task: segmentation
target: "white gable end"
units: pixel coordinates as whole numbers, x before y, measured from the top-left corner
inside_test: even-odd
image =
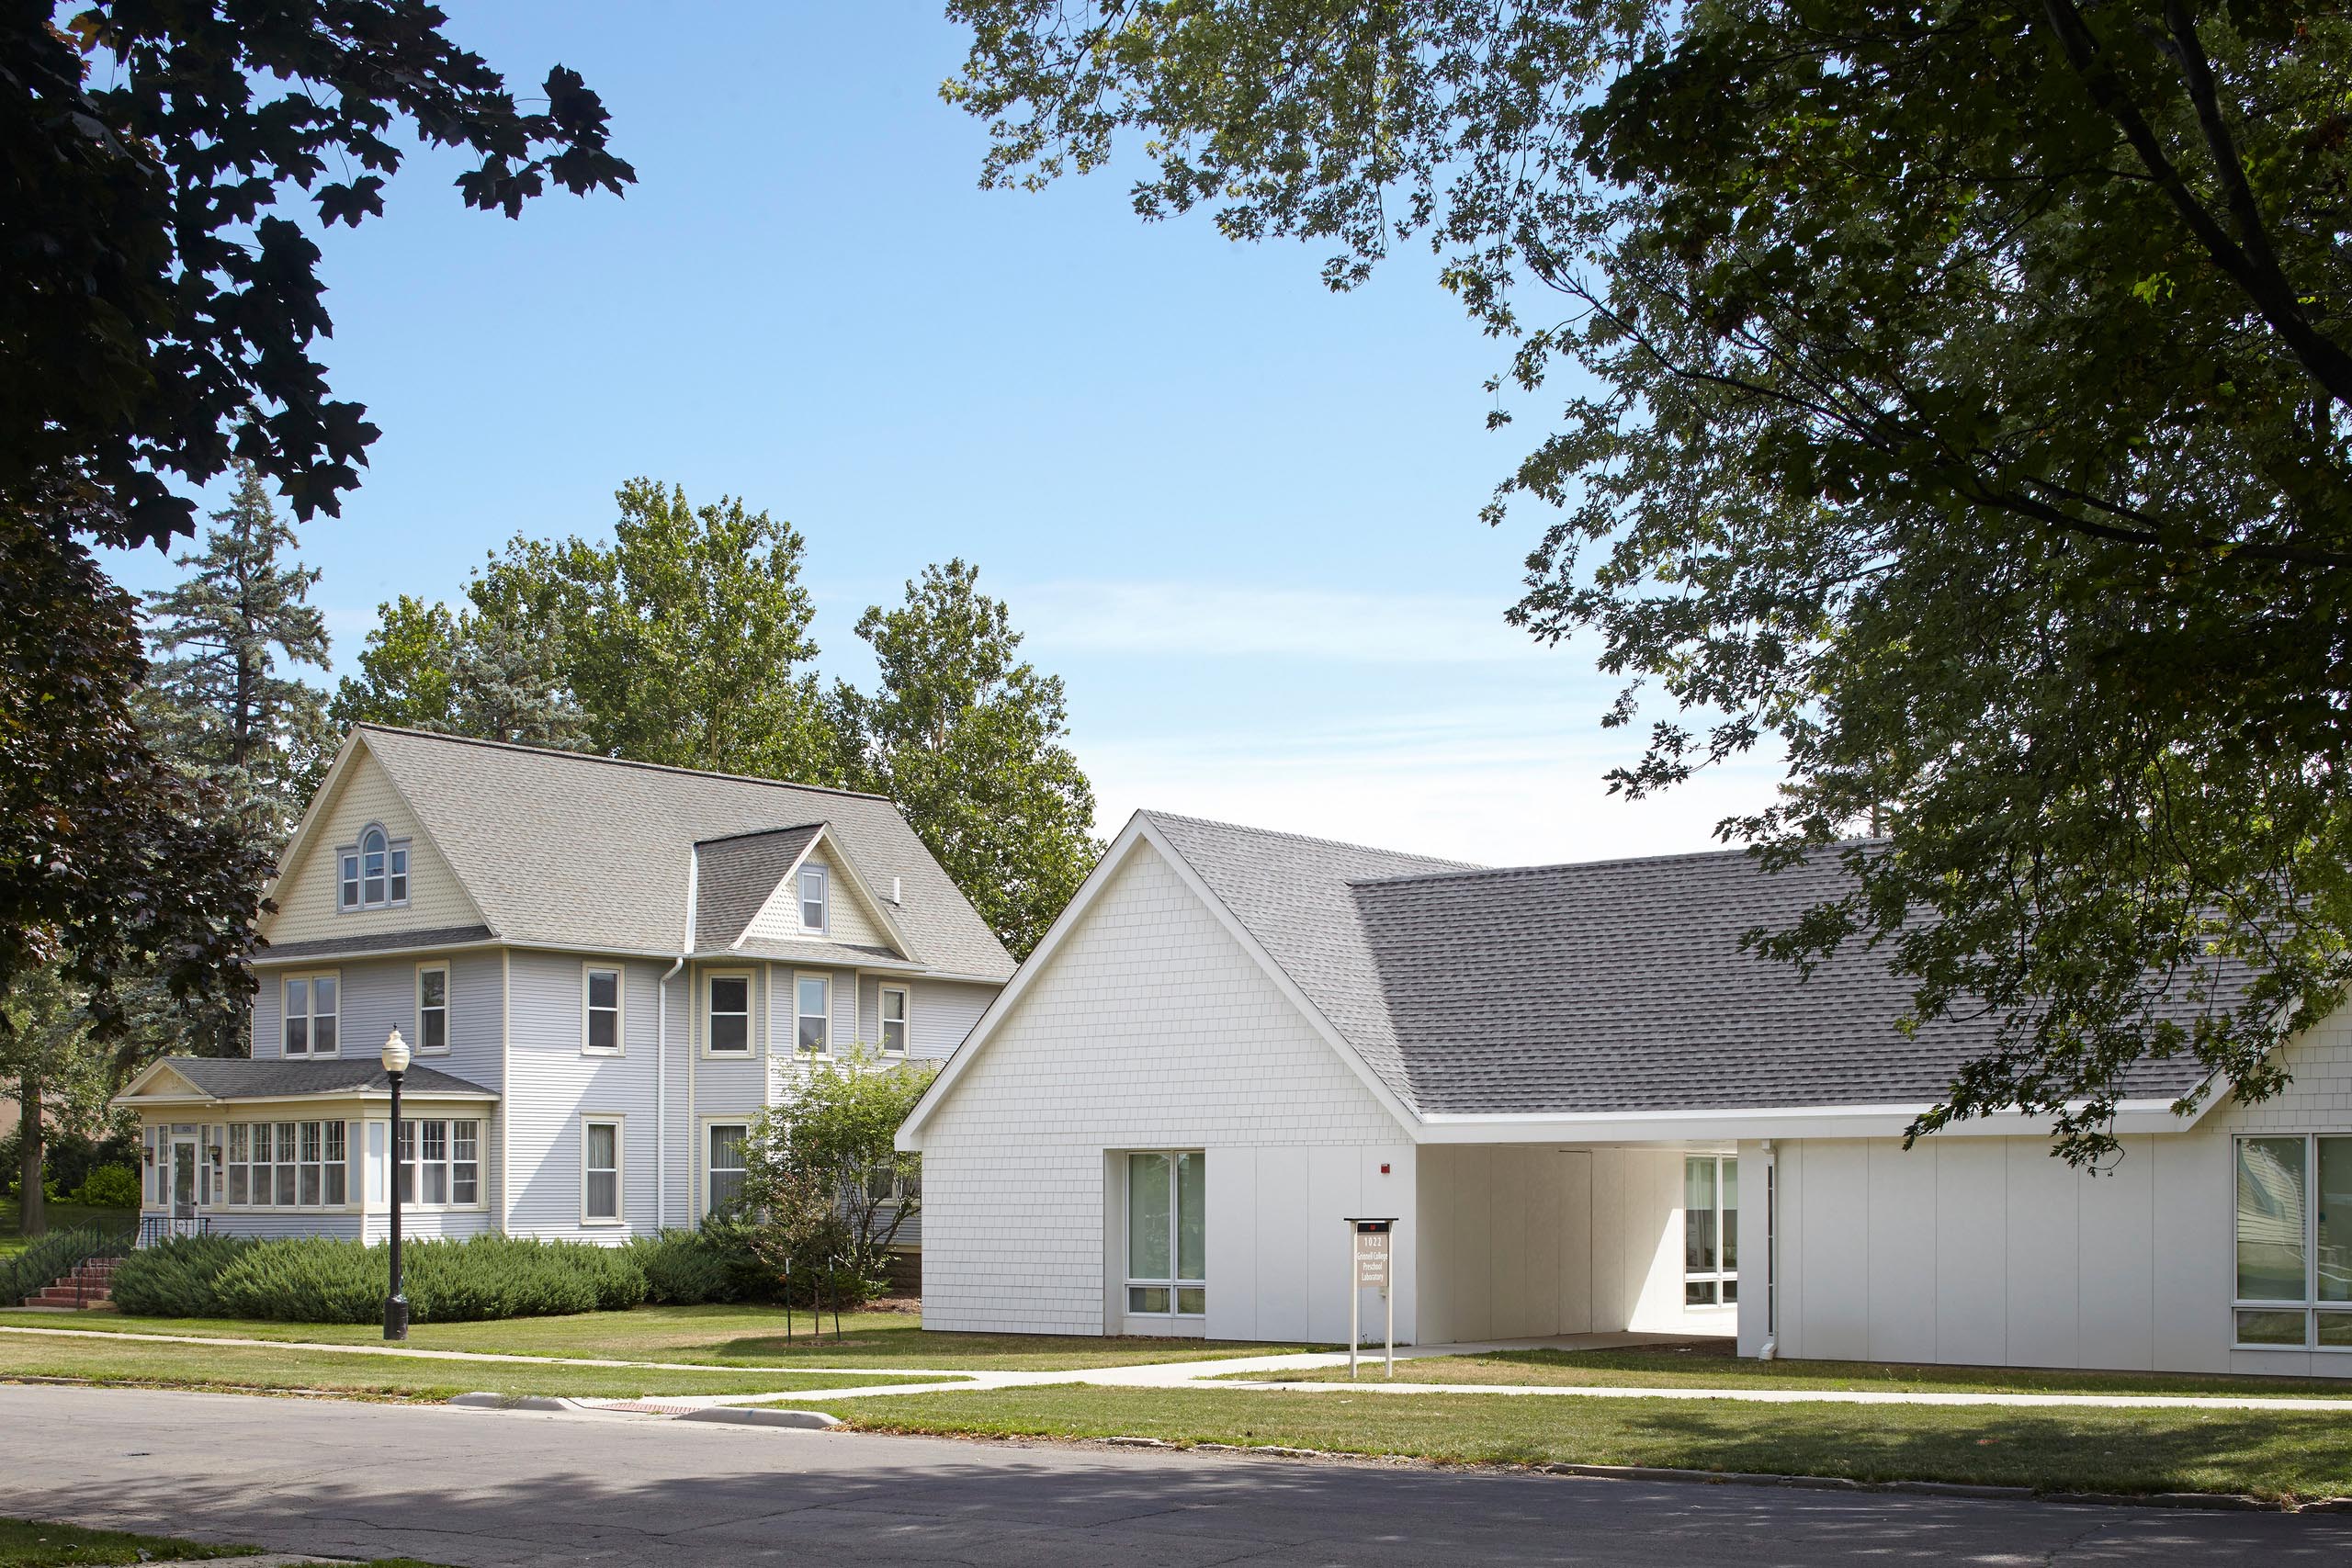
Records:
[[[1148,840],[1132,845],[933,1110],[922,1132],[926,1192],[926,1294],[953,1317],[957,1303],[988,1303],[1001,1326],[1009,1312],[1035,1331],[1101,1332],[1103,1322],[1106,1150],[1205,1148],[1213,1184],[1275,1148],[1294,1149],[1303,1176],[1311,1152],[1340,1150],[1352,1180],[1358,1147],[1408,1145],[1408,1133],[1173,866]],[[1213,1248],[1243,1242],[1237,1226],[1213,1227]]]
[[[263,935],[277,943],[478,925],[484,919],[474,902],[432,841],[430,834],[384,768],[362,743],[347,749],[323,790],[322,808],[313,811],[271,892],[278,909],[263,926]],[[410,852],[410,895],[405,906],[339,912],[337,850],[356,844],[368,825],[381,826],[390,841],[407,841]]]

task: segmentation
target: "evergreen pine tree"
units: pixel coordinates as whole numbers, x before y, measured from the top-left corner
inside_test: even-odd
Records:
[[[281,671],[281,664],[328,667],[328,639],[321,612],[308,598],[321,573],[290,558],[297,538],[277,513],[261,473],[243,464],[231,504],[213,514],[205,553],[177,558],[193,574],[176,586],[146,595],[151,641],[154,654],[144,713],[158,749],[184,769],[220,783],[241,810],[255,813],[254,829],[273,849],[289,835],[334,745],[323,692]]]

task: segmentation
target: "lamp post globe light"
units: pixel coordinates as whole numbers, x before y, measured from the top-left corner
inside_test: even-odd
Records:
[[[390,1292],[385,1309],[384,1337],[387,1341],[406,1340],[410,1308],[404,1294],[402,1276],[402,1209],[399,1152],[402,1078],[411,1062],[411,1050],[397,1029],[391,1030],[379,1057],[389,1081],[390,1129]]]

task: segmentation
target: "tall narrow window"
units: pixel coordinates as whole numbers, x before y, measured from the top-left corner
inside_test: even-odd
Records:
[[[227,1201],[232,1206],[246,1204],[249,1201],[250,1127],[244,1123],[232,1123],[229,1128],[227,1160]]]
[[[591,966],[584,971],[584,1008],[585,1028],[582,1050],[598,1053],[618,1053],[621,1045],[620,1015],[620,972],[616,969]]]
[[[748,1137],[748,1123],[710,1123],[707,1132],[707,1201],[709,1212],[719,1212],[741,1197],[745,1182]]]
[[[392,905],[404,905],[409,899],[409,871],[410,849],[404,842],[391,846],[389,852],[390,869],[388,902]]]
[[[297,1201],[300,1205],[314,1207],[321,1203],[322,1193],[322,1123],[315,1122],[298,1123],[299,1145],[299,1193]]]
[[[797,876],[802,927],[807,931],[821,932],[827,929],[827,872],[822,866],[804,866]]]
[[[2262,1135],[2235,1140],[2235,1341],[2244,1347],[2352,1350],[2352,1136]]]
[[[797,977],[795,985],[797,1022],[796,1043],[797,1051],[805,1055],[826,1055],[829,1051],[829,1011],[830,982],[826,977],[804,976]]]
[[[291,1207],[297,1203],[299,1165],[297,1137],[298,1123],[288,1122],[275,1123],[275,1146],[274,1184],[276,1206]]]
[[[388,840],[380,829],[370,828],[362,837],[360,853],[362,863],[362,906],[379,906],[387,903]]]
[[[338,902],[342,909],[356,909],[361,907],[360,859],[356,851],[347,850],[340,852]]]
[[[323,1123],[323,1202],[331,1208],[345,1205],[348,1190],[348,1171],[345,1124],[338,1120]]]
[[[904,987],[885,986],[879,991],[880,1048],[884,1055],[903,1055],[907,1050],[909,1025],[909,991]]]
[[[446,1053],[449,1047],[448,1021],[448,971],[446,966],[422,966],[417,972],[418,996],[418,1051],[423,1054]]]
[[[589,1120],[583,1122],[583,1221],[593,1224],[618,1222],[620,1215],[620,1124],[616,1121]]]
[[[707,1022],[709,1049],[713,1054],[743,1055],[750,1051],[751,978],[739,975],[713,975],[707,979]]]
[[[1205,1155],[1200,1151],[1131,1153],[1127,1157],[1127,1312],[1132,1315],[1188,1317],[1203,1315],[1205,1309]]]
[[[470,1119],[452,1121],[450,1124],[450,1202],[458,1205],[471,1205],[480,1202],[480,1122]]]
[[[1737,1157],[1702,1156],[1685,1158],[1685,1305],[1697,1306],[1732,1305],[1737,1302],[1736,1214]]]
[[[308,979],[288,977],[284,986],[284,1055],[290,1056],[309,1055],[310,1051],[310,983]]]

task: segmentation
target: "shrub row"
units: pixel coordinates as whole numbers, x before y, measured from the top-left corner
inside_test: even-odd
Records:
[[[135,1253],[118,1269],[112,1285],[112,1301],[124,1313],[143,1315],[228,1317],[315,1323],[363,1323],[381,1320],[390,1287],[389,1248],[323,1237],[278,1240],[208,1236],[173,1239]],[[424,1240],[404,1247],[404,1282],[413,1322],[455,1322],[628,1309],[647,1300],[648,1275],[632,1248],[609,1248],[587,1244],[484,1235],[466,1240]]]

